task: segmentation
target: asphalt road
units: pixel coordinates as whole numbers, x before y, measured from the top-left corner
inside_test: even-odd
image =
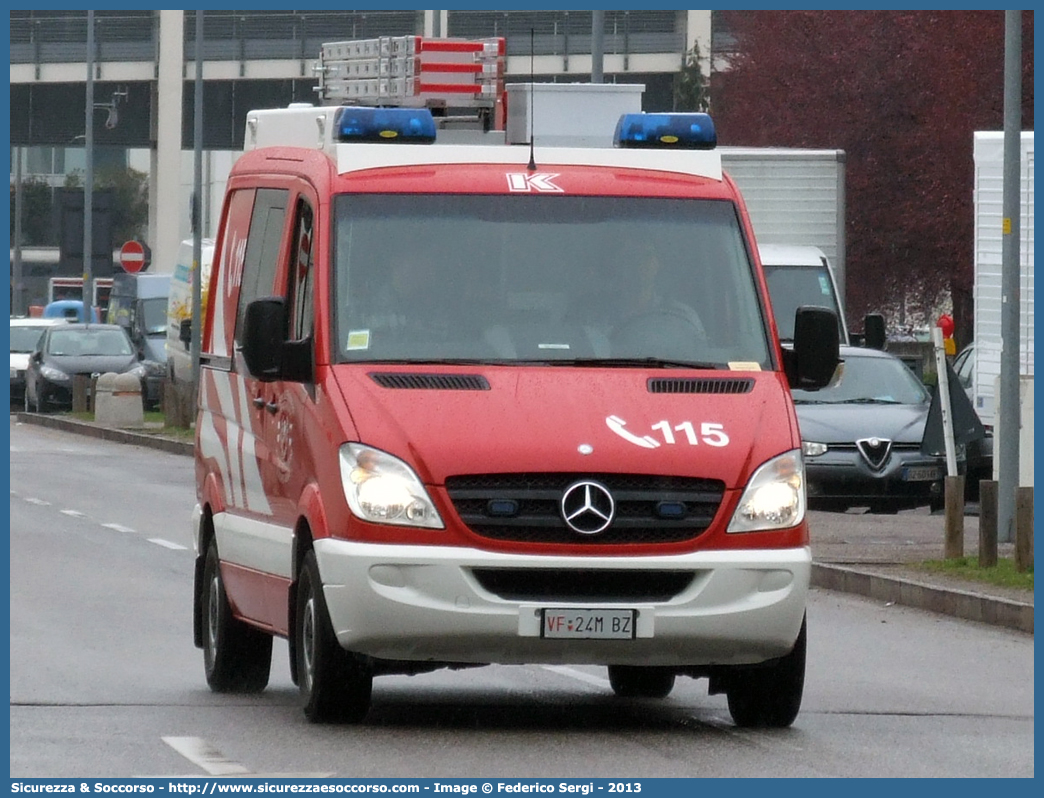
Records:
[[[255,775],[424,777],[533,776],[645,778],[727,776],[1030,776],[1034,775],[1033,636],[827,591],[813,590],[809,607],[809,668],[804,706],[793,729],[775,731],[738,730],[731,725],[723,697],[706,695],[706,682],[683,679],[664,702],[615,699],[601,667],[498,667],[376,679],[373,711],[363,726],[312,726],[302,717],[287,668],[285,643],[277,641],[270,689],[256,697],[210,694],[203,677],[202,657],[191,641],[192,556],[188,515],[193,501],[191,458],[23,425],[11,425],[11,776],[65,777]]]

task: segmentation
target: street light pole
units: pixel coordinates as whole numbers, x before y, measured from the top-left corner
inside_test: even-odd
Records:
[[[1021,213],[1020,190],[1021,104],[1022,100],[1021,61],[1022,11],[1005,11],[1004,124],[1002,208],[1001,329],[1002,347],[1000,369],[999,413],[1001,420],[998,444],[998,505],[997,526],[999,542],[1014,541],[1016,496],[1019,488],[1021,387],[1019,373],[1020,349],[1020,243]]]
[[[83,244],[83,285],[82,292],[85,322],[93,322],[93,298],[91,288],[92,277],[93,243],[92,215],[93,209],[93,128],[94,102],[94,10],[87,10],[87,48],[86,57],[87,67],[85,121],[85,168],[84,191]]]
[[[200,367],[202,322],[201,305],[202,298],[201,273],[202,226],[201,221],[202,198],[201,196],[203,107],[202,76],[202,46],[203,10],[196,10],[195,23],[195,70],[194,123],[194,199],[191,206],[193,241],[192,308],[190,351],[192,366],[193,397],[198,397],[200,374]]]

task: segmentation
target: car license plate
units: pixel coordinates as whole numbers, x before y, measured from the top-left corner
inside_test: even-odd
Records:
[[[542,637],[554,639],[633,639],[635,635],[635,610],[624,610],[552,609],[543,609],[542,630]]]
[[[940,478],[940,470],[936,467],[908,467],[903,469],[902,476],[903,480],[909,482],[930,481],[934,481]]]

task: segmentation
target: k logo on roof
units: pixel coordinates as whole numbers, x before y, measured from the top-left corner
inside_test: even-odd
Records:
[[[563,189],[552,182],[553,178],[557,177],[559,173],[508,173],[507,176],[510,192],[542,192],[563,193]]]

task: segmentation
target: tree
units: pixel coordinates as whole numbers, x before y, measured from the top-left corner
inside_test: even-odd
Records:
[[[884,311],[893,331],[912,315],[930,323],[936,310],[953,300],[958,336],[971,334],[973,130],[1003,129],[1004,11],[735,11],[722,13],[738,44],[728,70],[716,74],[713,87],[719,142],[732,145],[818,147],[846,150],[847,316],[851,322],[874,310]],[[1033,127],[1033,12],[1023,12],[1023,128]]]
[[[132,168],[116,167],[104,167],[95,173],[94,183],[96,188],[110,188],[114,190],[113,227],[113,241],[119,244],[134,239],[143,239],[148,222],[148,175]],[[78,187],[84,185],[80,171],[68,173],[65,182],[66,187]]]
[[[708,112],[710,108],[709,82],[703,72],[701,61],[702,57],[698,43],[694,43],[693,47],[686,52],[683,66],[674,77],[673,88],[674,111],[685,111]]]
[[[53,192],[49,185],[43,180],[36,177],[30,177],[22,181],[22,246],[56,246],[55,226],[53,222]],[[13,182],[10,187],[10,200],[11,240],[13,246],[15,229],[16,211],[15,195],[16,188]]]

